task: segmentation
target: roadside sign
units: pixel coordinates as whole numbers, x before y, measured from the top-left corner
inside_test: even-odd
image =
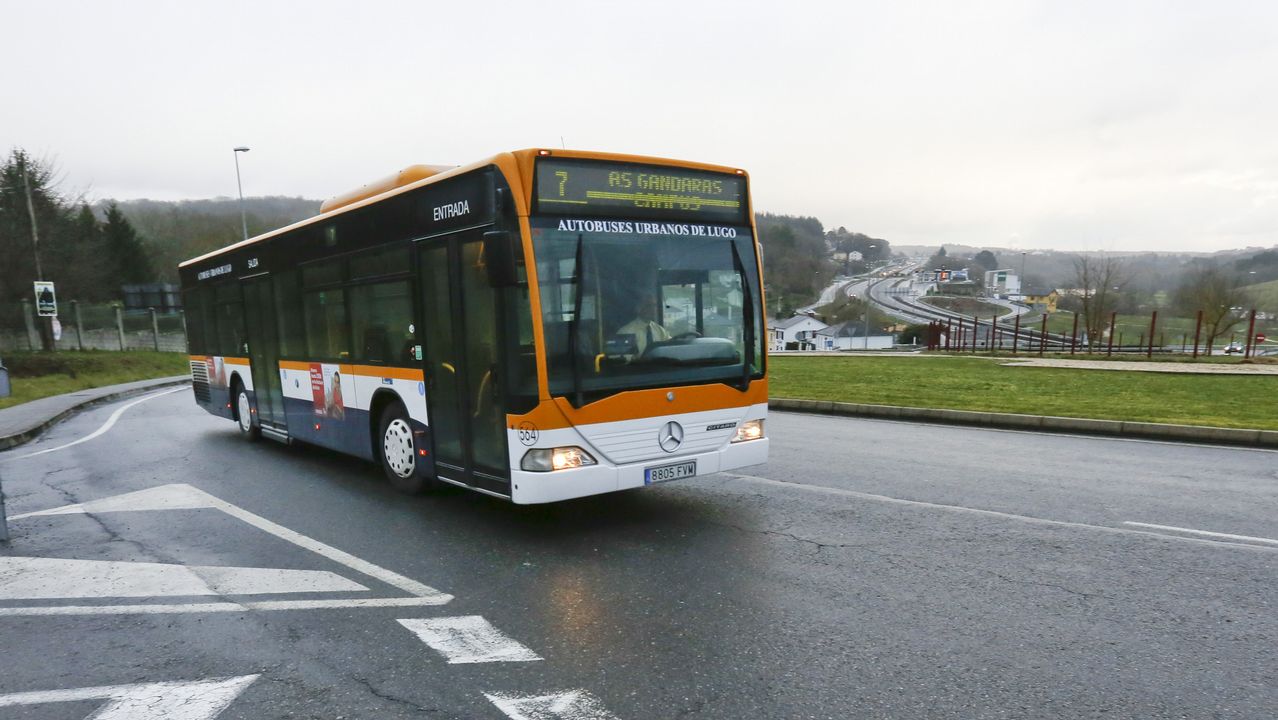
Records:
[[[36,300],[37,314],[42,317],[57,317],[57,306],[55,294],[54,283],[45,281],[34,281],[34,292]]]
[[[1261,342],[1261,343],[1266,341],[1266,335],[1262,334],[1257,334],[1255,337],[1256,342]]]

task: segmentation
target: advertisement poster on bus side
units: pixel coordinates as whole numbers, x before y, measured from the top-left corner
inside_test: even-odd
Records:
[[[310,363],[310,376],[313,399],[313,411],[315,415],[338,419],[344,419],[344,404],[341,388],[341,377],[338,365],[334,364]]]
[[[227,381],[225,365],[222,357],[212,356],[205,359],[210,385],[217,387],[227,387]]]

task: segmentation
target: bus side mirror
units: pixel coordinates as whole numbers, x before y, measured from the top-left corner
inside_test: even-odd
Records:
[[[488,231],[483,234],[483,251],[489,286],[496,288],[515,286],[518,282],[516,266],[515,244],[516,236],[508,231]]]

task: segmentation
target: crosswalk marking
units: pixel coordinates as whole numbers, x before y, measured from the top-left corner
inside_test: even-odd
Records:
[[[273,594],[368,591],[366,587],[328,571],[214,566],[185,566],[176,564],[27,557],[0,557],[0,599],[34,599]]]
[[[451,601],[453,596],[347,553],[259,516],[187,484],[175,483],[93,501],[11,516],[10,521],[34,517],[86,513],[133,512],[184,509],[212,509],[220,511],[264,532],[415,596],[413,605],[442,605]],[[360,607],[360,601],[349,601],[351,607]],[[328,603],[321,607],[333,607]]]
[[[484,693],[489,700],[512,720],[618,720],[616,716],[607,711],[599,700],[584,690],[574,690],[565,692],[533,696],[518,696],[493,693]]]
[[[450,664],[501,662],[518,662],[535,661],[543,659],[525,646],[504,634],[483,617],[478,615],[427,619],[398,619],[399,623],[417,635],[419,639],[444,656]]]
[[[188,509],[214,509],[214,497],[187,484],[170,484],[108,497],[102,499],[10,516],[10,521],[34,517],[72,514],[118,512],[135,512]]]
[[[185,682],[167,682],[27,692],[0,695],[0,707],[39,705],[51,703],[109,700],[84,720],[211,720],[219,715],[260,676],[254,675]]]

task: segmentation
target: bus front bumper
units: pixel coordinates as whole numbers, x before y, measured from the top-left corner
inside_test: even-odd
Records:
[[[548,472],[530,472],[516,469],[511,472],[512,487],[511,500],[517,504],[534,504],[551,502],[641,487],[645,486],[646,469],[677,463],[696,462],[696,476],[702,476],[767,462],[769,439],[764,438],[729,445],[726,450],[626,465],[598,465]]]

